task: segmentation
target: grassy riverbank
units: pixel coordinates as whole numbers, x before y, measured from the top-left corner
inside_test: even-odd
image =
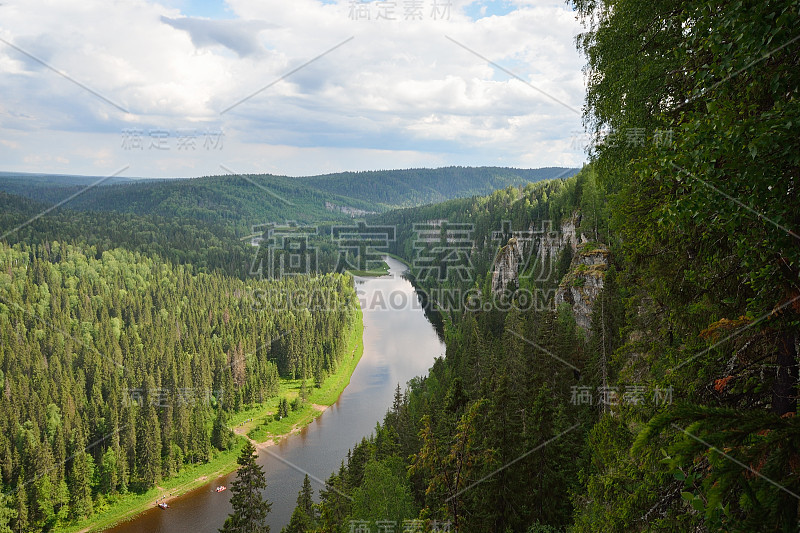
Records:
[[[212,459],[207,463],[185,466],[178,475],[162,481],[156,486],[144,493],[129,493],[117,496],[113,499],[109,498],[104,505],[105,509],[99,510],[89,518],[57,531],[74,532],[86,532],[101,531],[116,524],[130,519],[155,506],[156,499],[165,498],[167,502],[171,499],[191,491],[218,477],[234,471],[237,467],[237,458],[245,439],[239,438],[233,449],[223,452],[216,451]]]
[[[145,493],[130,493],[96,502],[96,512],[90,518],[56,530],[60,532],[85,532],[100,531],[127,520],[155,506],[157,499],[164,497],[167,501],[200,487],[221,476],[237,470],[236,461],[246,435],[254,441],[267,445],[296,432],[322,414],[325,408],[333,404],[347,386],[363,352],[363,319],[362,310],[358,309],[340,366],[335,373],[328,376],[321,388],[315,388],[312,381],[307,382],[309,397],[298,410],[290,410],[289,415],[277,422],[274,418],[280,398],[287,398],[290,402],[300,394],[301,380],[281,380],[279,395],[266,402],[252,406],[231,416],[229,423],[239,436],[233,449],[222,452],[214,450],[212,459],[207,463],[184,466],[178,475],[162,481]]]
[[[238,434],[245,433],[256,442],[263,443],[270,441],[276,442],[285,436],[298,431],[320,415],[326,408],[334,403],[349,383],[352,375],[363,353],[363,324],[361,311],[359,308],[355,326],[351,331],[345,350],[345,354],[336,373],[329,376],[323,383],[321,388],[315,388],[311,382],[307,381],[308,399],[296,410],[289,410],[288,416],[276,421],[275,416],[280,398],[286,398],[290,403],[299,396],[302,380],[282,380],[280,394],[276,397],[272,398],[256,413],[251,416],[237,416],[240,420],[236,428]]]
[[[393,253],[388,252],[384,252],[385,255],[394,259],[400,262],[404,265],[410,269],[412,265],[409,262],[406,258],[400,256]]]
[[[388,275],[390,268],[388,264],[384,261],[379,268],[367,271],[355,270],[348,270],[348,272],[356,276],[365,277],[378,277]],[[400,262],[405,266],[410,269],[412,265],[404,258],[395,254],[387,252],[383,252],[383,254]]]
[[[349,273],[355,276],[364,277],[378,277],[388,275],[390,267],[384,260],[381,265],[377,268],[370,270],[348,270]]]

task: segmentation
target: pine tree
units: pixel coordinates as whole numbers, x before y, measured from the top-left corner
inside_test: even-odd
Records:
[[[187,455],[189,455],[192,463],[203,462],[207,462],[210,457],[210,448],[211,444],[209,435],[206,429],[206,420],[205,411],[201,405],[198,404],[192,409],[190,421],[189,445]]]
[[[308,390],[305,378],[301,383],[300,389],[299,392],[299,396],[302,402],[306,401],[308,397]]]
[[[237,478],[232,484],[231,490],[232,494],[231,503],[234,511],[229,515],[219,533],[269,533],[270,529],[265,522],[266,516],[271,510],[272,504],[262,496],[262,492],[267,486],[265,475],[260,466],[255,463],[255,450],[251,443],[247,440],[237,461],[240,467],[237,473]]]
[[[161,443],[160,426],[156,410],[150,395],[156,389],[151,377],[146,388],[145,399],[139,412],[137,423],[137,436],[136,443],[137,467],[136,472],[138,480],[146,488],[152,487],[160,479],[161,469]]]
[[[11,523],[17,517],[17,513],[11,505],[11,498],[0,491],[0,533],[12,533]]]
[[[30,511],[30,516],[31,522],[41,529],[47,529],[51,526],[50,522],[54,519],[53,497],[54,493],[53,483],[49,474],[54,468],[52,455],[46,442],[39,445],[35,453],[35,463],[33,466],[34,477],[31,484],[32,494],[32,503]]]
[[[311,486],[309,477],[306,473],[302,487],[298,494],[296,507],[291,517],[290,522],[287,527],[282,530],[282,533],[303,533],[313,530],[316,525],[316,519],[313,501],[313,490]]]
[[[70,506],[73,517],[80,518],[91,515],[93,511],[92,504],[90,481],[92,476],[89,454],[85,451],[86,445],[86,441],[81,427],[79,424],[76,429],[76,436],[74,437],[72,466],[69,478]]]
[[[342,462],[338,473],[332,474],[326,482],[325,489],[320,491],[321,503],[321,514],[320,519],[323,531],[338,531],[341,524],[344,524],[346,518],[350,513],[350,501],[346,495],[349,490],[345,480],[346,475],[344,462]]]
[[[277,414],[278,420],[288,416],[289,412],[289,404],[287,398],[280,398],[278,406]]]
[[[222,408],[218,408],[216,417],[212,428],[211,441],[213,446],[220,450],[229,450],[233,442],[233,433],[227,426],[227,422],[225,414]]]
[[[14,527],[13,529],[15,533],[26,533],[29,529],[28,515],[27,496],[26,491],[24,486],[18,488],[15,494],[15,514]],[[25,479],[22,474],[19,479]],[[24,474],[24,468],[21,473]]]

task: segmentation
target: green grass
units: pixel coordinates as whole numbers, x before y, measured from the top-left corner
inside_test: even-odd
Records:
[[[361,270],[348,270],[348,272],[356,276],[365,277],[378,277],[388,275],[390,266],[383,260],[381,267],[367,271]]]
[[[412,265],[411,265],[407,259],[400,256],[389,252],[385,252],[385,255],[395,259],[400,262],[404,264],[406,267],[411,268]]]
[[[574,287],[579,288],[584,286],[587,279],[579,277],[577,277],[572,280],[571,285]]]
[[[299,396],[302,380],[281,380],[281,387],[279,395],[265,403],[260,413],[242,426],[250,438],[258,442],[263,442],[270,439],[278,439],[306,425],[322,414],[312,405],[329,406],[335,403],[350,381],[351,376],[363,353],[363,322],[360,308],[345,348],[344,356],[336,373],[329,376],[318,390],[311,382],[307,381],[309,396],[297,411],[290,410],[288,416],[280,420],[274,418],[280,398],[286,397],[290,402]]]
[[[131,518],[144,511],[155,506],[156,499],[162,496],[178,496],[205,484],[210,480],[234,471],[237,466],[237,459],[244,441],[240,438],[231,450],[221,452],[216,450],[211,460],[207,463],[192,465],[185,465],[177,475],[157,483],[164,491],[154,487],[143,493],[130,493],[107,498],[104,510],[99,510],[89,518],[54,530],[59,532],[92,531],[99,531]]]
[[[363,323],[361,310],[357,309],[342,361],[336,373],[330,375],[318,390],[311,381],[307,382],[309,398],[298,411],[290,411],[289,416],[279,421],[274,420],[279,398],[286,397],[290,402],[299,395],[301,380],[281,379],[279,395],[264,403],[251,406],[230,416],[229,423],[238,433],[247,433],[250,438],[259,442],[271,439],[277,440],[304,426],[323,413],[312,405],[329,406],[336,402],[339,396],[346,387],[363,353]],[[129,493],[108,498],[102,508],[89,518],[53,530],[58,532],[99,531],[131,518],[154,506],[157,498],[164,496],[172,497],[184,494],[218,477],[236,471],[237,459],[245,438],[239,435],[232,450],[221,452],[214,450],[211,462],[195,465],[185,465],[177,475],[162,481],[155,487],[143,493]]]

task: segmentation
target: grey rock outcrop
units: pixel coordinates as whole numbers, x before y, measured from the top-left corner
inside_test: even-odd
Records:
[[[572,261],[553,297],[553,303],[556,307],[565,303],[571,306],[577,324],[586,331],[590,331],[593,305],[604,285],[605,272],[609,263],[609,252],[605,244],[589,243],[579,231],[581,216],[578,212],[564,220],[556,232],[550,227],[530,228],[526,231],[507,233],[512,235],[502,247],[495,258],[491,281],[492,292],[495,296],[504,295],[519,288],[519,275],[525,270],[538,281],[552,280],[551,276],[556,272],[554,266],[564,250],[570,247],[572,252]]]
[[[591,317],[594,303],[603,287],[605,275],[609,262],[609,251],[605,245],[594,243],[584,243],[578,246],[569,269],[560,284],[553,301],[557,307],[565,302],[571,306],[577,325],[588,331],[591,327]]]
[[[519,270],[522,259],[522,251],[517,239],[512,236],[507,243],[499,252],[495,260],[494,269],[492,276],[492,292],[496,295],[515,290],[519,285]]]
[[[552,268],[562,252],[568,246],[572,248],[573,254],[585,240],[577,231],[580,221],[580,214],[576,213],[568,219],[564,220],[558,230],[554,230],[548,221],[544,226],[537,227],[531,226],[525,231],[513,232],[513,235],[500,250],[496,256],[492,273],[492,292],[496,296],[510,290],[513,291],[519,287],[519,275],[526,267],[530,267],[529,274],[537,281],[551,280]]]

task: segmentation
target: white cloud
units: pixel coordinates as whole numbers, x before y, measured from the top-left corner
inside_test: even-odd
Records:
[[[188,33],[194,45],[199,48],[217,45],[221,45],[233,51],[240,57],[253,56],[261,56],[264,50],[258,40],[258,33],[271,25],[261,21],[238,21],[224,20],[218,21],[188,17],[172,18],[162,16],[160,20],[166,24]]]
[[[241,171],[301,174],[343,170],[459,164],[524,166],[579,165],[585,156],[569,145],[581,123],[578,112],[583,99],[582,61],[572,44],[580,26],[565,5],[512,1],[500,13],[473,20],[467,13],[468,4],[454,1],[448,20],[432,20],[432,0],[425,0],[422,20],[404,20],[404,0],[396,2],[395,20],[376,20],[378,4],[370,4],[370,20],[352,20],[349,0],[325,3],[315,0],[228,0],[228,8],[238,19],[214,20],[188,16],[173,5],[141,0],[110,3],[104,0],[9,0],[0,7],[0,37],[71,77],[65,78],[5,44],[0,42],[0,136],[6,149],[2,153],[7,170],[99,174],[130,164],[129,175],[182,176],[220,173],[219,163]],[[177,132],[188,129],[226,132],[223,150],[177,150]],[[131,151],[123,146],[123,129],[140,128],[147,147]],[[153,150],[149,145],[150,133],[169,132],[169,150]],[[351,37],[348,42],[283,79],[290,72]],[[220,112],[270,84],[274,84],[225,113]],[[523,82],[492,66],[479,55],[514,73]]]

